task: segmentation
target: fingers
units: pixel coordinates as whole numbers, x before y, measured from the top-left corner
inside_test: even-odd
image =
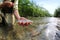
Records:
[[[22,17],[18,20],[18,24],[23,26],[27,26],[33,23],[34,22],[23,17]]]
[[[13,7],[14,5],[14,3],[7,1],[6,0],[3,4],[5,5],[3,6]]]
[[[28,21],[25,22],[21,21],[23,22],[19,21],[18,24],[22,26],[27,26],[31,24],[32,24],[32,22],[28,22]]]
[[[5,1],[2,3],[12,3],[9,1]]]
[[[21,22],[17,23],[22,26],[27,26],[31,23],[26,23],[28,22],[25,23]]]

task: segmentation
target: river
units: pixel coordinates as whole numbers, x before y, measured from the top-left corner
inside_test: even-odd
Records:
[[[40,34],[39,35],[33,36],[30,35],[29,39],[31,37],[31,39],[30,40],[60,40],[60,38],[59,37],[55,37],[57,32],[59,32],[60,29],[60,18],[55,18],[55,17],[38,17],[38,18],[37,17],[30,18],[33,21],[33,24],[31,26],[35,26],[36,28],[35,29],[37,32],[40,32]],[[58,33],[59,34],[59,33]],[[27,38],[27,37],[26,38]],[[27,39],[26,40],[27,40]]]
[[[33,21],[33,23],[30,25],[29,26],[25,26],[31,29],[33,28],[34,30],[32,30],[38,32],[39,34],[34,36],[32,35],[31,31],[27,31],[30,29],[27,30],[25,27],[18,26],[17,25],[15,26],[13,31],[7,31],[6,29],[3,30],[3,28],[0,27],[0,39],[4,39],[4,40],[60,40],[60,31],[59,30],[60,30],[60,18],[55,18],[55,17],[28,17],[28,19],[29,19]],[[22,31],[22,30],[24,30]],[[24,32],[23,32],[24,31]]]

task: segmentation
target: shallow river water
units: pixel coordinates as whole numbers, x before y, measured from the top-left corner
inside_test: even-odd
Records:
[[[50,17],[41,17],[37,18],[32,18],[32,20],[33,20],[35,25],[36,25],[37,28],[35,30],[38,32],[40,32],[40,34],[35,36],[31,36],[31,40],[60,40],[60,30],[59,32],[60,28],[60,18]]]
[[[28,27],[32,29],[33,27],[34,30],[33,31],[39,32],[39,34],[34,36],[32,35],[31,31],[29,31],[23,27],[19,26],[15,26],[13,30],[11,31],[7,31],[6,28],[1,28],[0,26],[0,40],[60,40],[60,30],[59,32],[60,28],[60,18],[50,17],[30,17],[28,18],[34,22],[30,25],[26,27]],[[23,29],[24,31],[25,32],[22,31]]]

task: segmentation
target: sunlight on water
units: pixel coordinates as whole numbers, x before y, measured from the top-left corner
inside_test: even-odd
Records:
[[[53,23],[57,23],[58,19],[53,17],[52,16],[49,20],[49,22]]]
[[[46,25],[47,27],[45,31],[46,36],[48,40],[55,40],[56,32],[59,31],[56,26],[57,26],[58,20],[57,18],[53,18],[53,17],[49,19],[49,23]]]

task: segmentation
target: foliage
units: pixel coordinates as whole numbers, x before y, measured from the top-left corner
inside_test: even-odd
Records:
[[[60,17],[60,8],[58,8],[55,10],[54,17]]]
[[[36,17],[42,17],[51,16],[47,10],[45,8],[37,6],[35,3],[31,2],[29,1],[31,0],[19,0],[19,5],[18,3],[19,11],[20,15],[25,17],[29,16]]]

